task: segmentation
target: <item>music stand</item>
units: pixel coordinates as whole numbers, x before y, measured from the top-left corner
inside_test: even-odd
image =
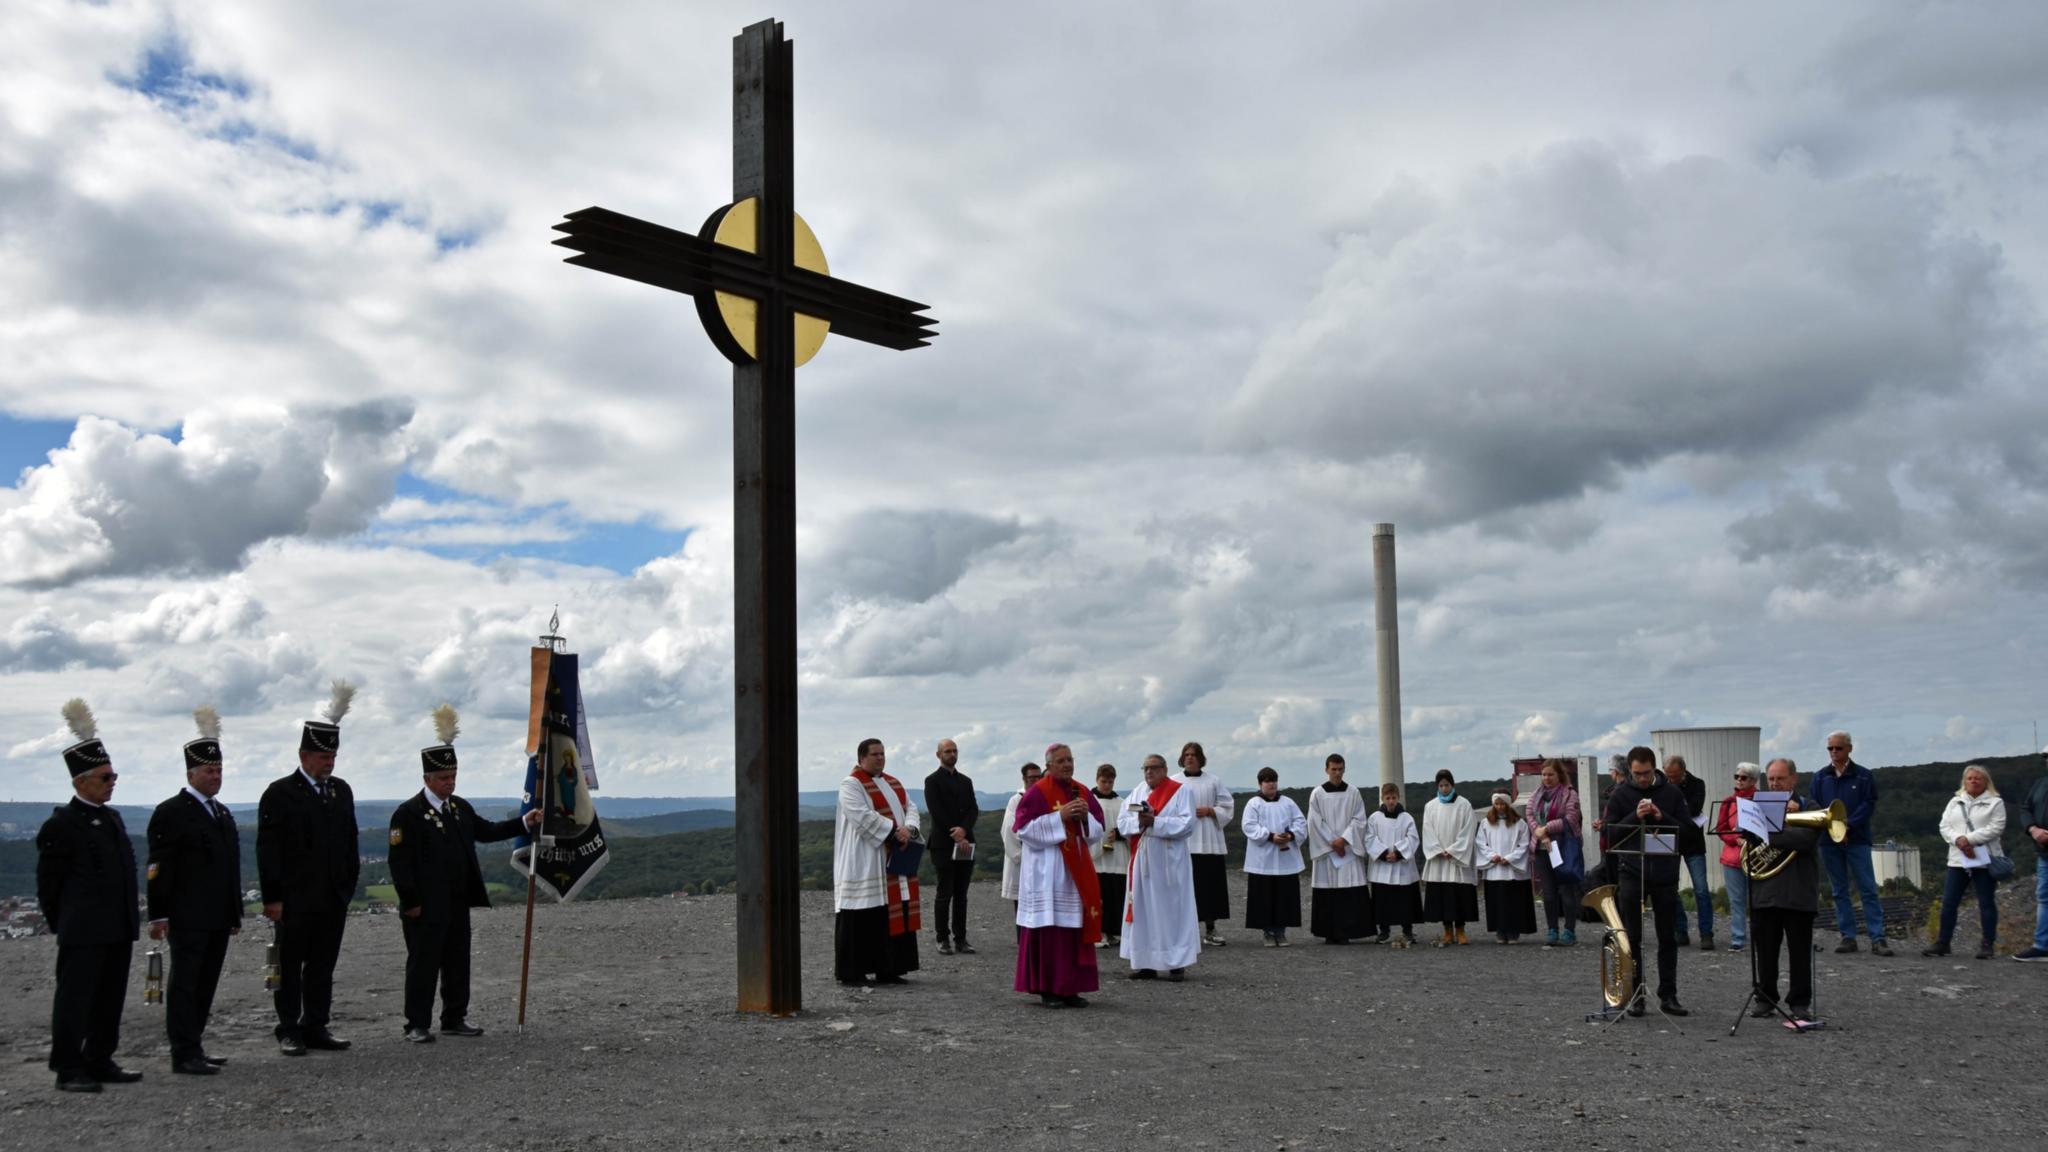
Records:
[[[1746,927],[1750,938],[1747,948],[1751,971],[1748,992],[1729,1031],[1729,1036],[1734,1036],[1749,1013],[1752,1005],[1759,1001],[1760,949],[1757,945],[1753,916]],[[1780,1017],[1786,1028],[1797,1035],[1825,1029],[1823,1020],[1802,1020],[1792,1015],[1783,1002],[1777,999],[1775,986],[1772,999],[1769,1003],[1773,1015]],[[1783,830],[1786,807],[1783,803],[1776,803],[1774,811],[1763,812],[1760,819],[1774,830]],[[1750,855],[1745,844],[1741,857],[1741,865],[1746,884],[1751,884],[1755,879]],[[1818,962],[1809,957],[1812,973],[1813,1008],[1817,1016],[1818,987]],[[1726,811],[1730,801],[1715,801],[1710,807]],[[1712,823],[1718,828],[1721,822],[1718,812]],[[1818,946],[1809,943],[1809,953],[1818,952]],[[1792,952],[1787,940],[1788,960]],[[1753,827],[1742,829],[1754,834]]]
[[[1638,857],[1638,913],[1649,890],[1644,873],[1647,857],[1678,857],[1677,846],[1678,829],[1675,825],[1608,824],[1609,847],[1603,855]],[[1604,1007],[1600,1011],[1586,1014],[1585,1021],[1612,1025],[1628,1015],[1638,1002],[1648,1004],[1647,983],[1642,977],[1643,941],[1632,939],[1634,988],[1630,997],[1621,1005]],[[1673,1030],[1683,1036],[1684,1030],[1658,1001],[1655,1008]],[[1621,872],[1618,867],[1614,873],[1619,892]],[[1654,905],[1651,912],[1654,933]]]

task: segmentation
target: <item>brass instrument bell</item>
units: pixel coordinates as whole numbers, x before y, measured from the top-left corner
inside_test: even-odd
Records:
[[[1616,885],[1602,885],[1585,893],[1581,901],[1582,907],[1597,914],[1606,926],[1600,953],[1600,974],[1603,1000],[1609,1009],[1618,1009],[1630,1002],[1634,994],[1635,969],[1633,947],[1619,914]]]
[[[1831,841],[1841,843],[1847,835],[1846,811],[1842,802],[1838,800],[1831,803],[1827,809],[1786,813],[1785,826],[1808,826],[1822,829]],[[1744,863],[1750,879],[1766,879],[1776,875],[1789,865],[1797,855],[1796,851],[1750,842],[1744,846]]]

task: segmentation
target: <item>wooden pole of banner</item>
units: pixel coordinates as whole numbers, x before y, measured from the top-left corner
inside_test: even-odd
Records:
[[[546,762],[549,748],[544,721],[538,710],[545,707],[545,690],[552,666],[551,656],[564,642],[559,633],[559,612],[558,607],[549,623],[550,632],[540,638],[543,643],[534,649],[532,674],[539,678],[539,692],[532,693],[529,754],[539,756],[538,773],[541,782],[538,809],[545,817],[549,809],[547,795],[553,776]],[[529,883],[526,899],[517,1025],[522,1033],[525,1023],[535,907],[537,894],[538,857],[545,838],[538,828],[530,833],[528,864]],[[538,741],[531,740],[534,731],[539,731]]]

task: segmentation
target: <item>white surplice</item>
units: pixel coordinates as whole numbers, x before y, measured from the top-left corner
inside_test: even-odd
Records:
[[[1065,864],[1061,848],[1069,834],[1057,811],[1036,818],[1017,832],[1023,850],[1019,868],[1017,925],[1028,928],[1063,927],[1078,928],[1082,927],[1082,907],[1078,889]],[[1085,839],[1091,846],[1101,840],[1104,829],[1091,812],[1085,819]]]
[[[885,871],[888,855],[887,843],[897,826],[920,828],[920,815],[907,788],[900,800],[886,775],[875,780],[887,807],[887,814],[876,810],[863,783],[850,773],[839,787],[834,832],[834,912],[880,907],[889,901]],[[895,899],[900,902],[909,898],[909,877],[898,877]]]
[[[1247,801],[1240,821],[1247,841],[1243,870],[1248,874],[1265,875],[1290,875],[1299,873],[1303,866],[1303,846],[1307,827],[1305,818],[1293,800],[1283,795],[1270,801],[1261,796],[1254,796]],[[1273,835],[1283,832],[1292,833],[1295,839],[1284,847],[1274,842]]]
[[[1105,834],[1095,849],[1094,861],[1098,874],[1122,876],[1126,873],[1129,855],[1128,842],[1118,829],[1118,820],[1126,798],[1124,795],[1104,797],[1098,793],[1092,793],[1102,809]],[[1114,925],[1105,925],[1105,931],[1113,936],[1118,930]]]
[[[1311,861],[1311,884],[1313,888],[1348,888],[1364,886],[1369,882],[1366,860],[1363,850],[1366,831],[1367,810],[1362,793],[1358,788],[1347,785],[1340,791],[1333,792],[1320,785],[1311,791],[1309,810],[1306,817],[1309,856]],[[1333,850],[1332,841],[1345,839],[1347,847],[1341,857]]]
[[[1525,880],[1529,878],[1530,829],[1528,820],[1519,819],[1512,823],[1492,824],[1482,817],[1478,822],[1475,834],[1475,861],[1482,880]],[[1504,865],[1491,862],[1496,854],[1509,862]]]
[[[1002,818],[1000,832],[1004,854],[1004,861],[1000,893],[1003,899],[1018,900],[1019,870],[1022,854],[1022,844],[1013,828],[1018,807],[1024,794],[1021,789],[1008,800]]]
[[[1469,801],[1456,794],[1449,804],[1434,797],[1428,802],[1422,823],[1421,842],[1423,861],[1422,878],[1425,883],[1476,884],[1472,855],[1477,816]],[[1450,859],[1440,855],[1443,851],[1451,852]]]
[[[1200,776],[1190,777],[1182,773],[1170,777],[1182,784],[1181,792],[1189,796],[1191,813],[1196,808],[1208,807],[1214,809],[1213,816],[1195,817],[1187,851],[1193,855],[1225,855],[1228,851],[1226,829],[1235,812],[1234,797],[1215,772],[1205,769]]]
[[[1123,925],[1119,953],[1135,969],[1169,970],[1191,966],[1199,954],[1200,940],[1188,843],[1196,823],[1189,788],[1181,787],[1155,819],[1151,828],[1144,831],[1130,859],[1126,899],[1128,922]],[[1128,795],[1119,817],[1119,830],[1127,837],[1139,835],[1138,806],[1149,798],[1150,787],[1141,783]]]
[[[1418,869],[1415,860],[1419,846],[1419,837],[1413,817],[1404,810],[1397,816],[1390,817],[1383,809],[1375,809],[1368,818],[1366,848],[1369,855],[1368,872],[1371,883],[1397,886],[1417,883]],[[1401,860],[1390,862],[1380,859],[1381,854],[1390,849],[1400,853]]]

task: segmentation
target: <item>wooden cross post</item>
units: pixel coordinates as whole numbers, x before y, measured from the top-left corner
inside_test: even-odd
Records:
[[[691,295],[713,343],[734,363],[734,540],[738,1004],[740,1011],[787,1015],[801,1010],[798,853],[795,433],[795,369],[815,354],[828,332],[895,349],[924,347],[936,334],[926,306],[831,277],[814,236],[793,209],[792,56],[780,22],[769,20],[746,27],[734,40],[734,202],[714,212],[695,236],[595,207],[572,213],[554,227],[565,235],[553,243],[577,251],[567,262]]]

